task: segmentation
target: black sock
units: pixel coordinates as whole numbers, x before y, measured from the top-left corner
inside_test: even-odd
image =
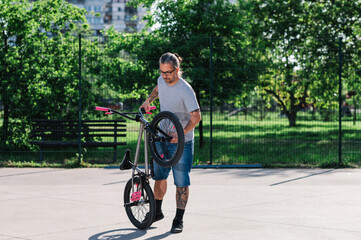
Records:
[[[177,208],[176,213],[175,219],[180,220],[178,221],[183,221],[183,217],[185,210],[186,209],[181,209]]]
[[[162,212],[161,209],[162,201],[164,200],[157,200],[156,198],[156,213],[158,213]]]

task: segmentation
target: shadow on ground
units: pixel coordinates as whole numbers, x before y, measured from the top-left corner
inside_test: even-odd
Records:
[[[145,235],[147,232],[146,230],[132,229],[128,228],[130,229],[122,229],[112,230],[96,234],[90,237],[88,240],[116,240],[120,239],[122,240],[131,239],[136,239],[141,237]]]
[[[320,169],[315,172],[310,173],[310,169],[299,169],[295,171],[286,171],[289,169],[239,169],[239,171],[235,171],[231,169],[201,169],[197,171],[197,175],[205,175],[205,179],[209,174],[209,176],[224,175],[222,176],[228,175],[237,178],[258,178],[270,176],[275,176],[280,177],[286,179],[276,183],[274,183],[269,186],[274,186],[284,184],[291,182],[300,180],[321,175],[327,175],[341,172],[341,169],[329,169]],[[295,177],[295,173],[302,176]]]
[[[130,228],[126,229],[122,229],[112,230],[96,234],[88,238],[90,239],[87,240],[126,240],[137,239],[143,237],[147,232],[148,231],[146,230],[133,229]],[[146,240],[150,240],[163,239],[167,237],[172,234],[170,232],[166,232],[166,233],[146,238]],[[151,228],[147,230],[153,229],[155,228]]]

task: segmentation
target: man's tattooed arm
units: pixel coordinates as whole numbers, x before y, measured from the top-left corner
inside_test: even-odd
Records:
[[[155,99],[159,97],[158,92],[158,86],[156,86],[153,90],[152,92],[141,106],[140,108],[144,108],[147,112],[149,109],[150,105]]]
[[[158,90],[158,86],[156,86],[153,90],[152,92],[147,99],[148,102],[151,103],[156,99],[159,97]]]

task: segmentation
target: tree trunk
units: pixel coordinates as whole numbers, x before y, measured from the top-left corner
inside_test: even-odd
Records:
[[[312,120],[316,120],[316,107],[315,109],[314,104],[312,104],[312,113],[311,111],[312,116]]]
[[[245,103],[243,106],[244,111],[243,112],[245,116],[245,120],[247,120],[248,110],[247,106]]]
[[[357,114],[356,115],[357,103],[355,97],[354,98],[353,103],[354,101],[354,107],[353,120],[353,124],[355,127],[357,118],[356,116]]]
[[[287,114],[286,114],[288,118],[289,122],[289,126],[291,127],[295,127],[296,125],[296,123],[297,111],[293,109],[289,110],[291,111],[287,111]]]
[[[223,99],[221,99],[220,104],[220,112],[222,115],[225,111],[225,108]]]

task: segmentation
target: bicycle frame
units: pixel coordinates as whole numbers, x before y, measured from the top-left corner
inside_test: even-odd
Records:
[[[138,173],[142,173],[142,171],[138,168],[138,164],[140,152],[140,148],[143,134],[144,134],[144,148],[145,166],[145,172],[147,179],[150,176],[149,171],[148,146],[148,141],[147,131],[145,131],[146,124],[143,122],[141,122],[140,125],[138,139],[137,144],[134,161],[133,166],[134,164],[132,176],[133,178],[136,169]],[[146,121],[144,118],[142,119],[145,121]]]
[[[104,114],[111,114],[115,113],[121,115],[121,116],[126,118],[140,123],[139,133],[137,143],[135,154],[134,162],[132,164],[132,179],[134,179],[135,174],[136,170],[137,172],[141,177],[144,173],[146,178],[147,179],[151,178],[151,174],[149,173],[148,144],[148,137],[147,132],[151,133],[151,134],[155,135],[154,131],[149,127],[149,122],[145,119],[143,115],[142,110],[139,110],[139,112],[125,112],[123,113],[109,108],[97,107],[94,109],[101,111],[105,111],[106,113]],[[145,167],[145,171],[143,172],[138,166],[141,144],[143,135],[144,133],[144,147]],[[128,114],[137,115],[133,118],[127,115]],[[151,107],[151,110],[155,109],[155,107]],[[148,112],[147,112],[147,114],[152,114]]]
[[[145,229],[150,227],[155,217],[156,211],[156,204],[153,191],[149,185],[149,179],[154,176],[153,161],[164,167],[170,167],[177,163],[183,153],[184,145],[184,130],[178,118],[174,113],[167,111],[159,112],[149,123],[142,115],[146,113],[144,109],[140,109],[139,112],[119,112],[110,108],[96,107],[95,110],[105,111],[105,114],[111,114],[116,113],[126,118],[140,123],[137,143],[135,153],[134,164],[130,157],[130,149],[126,150],[125,155],[119,166],[120,170],[132,169],[132,176],[125,186],[124,193],[124,207],[129,218],[133,225],[140,229]],[[164,157],[165,155],[169,156],[167,152],[159,151],[159,147],[158,142],[171,143],[175,132],[177,139],[176,152],[170,157]],[[145,168],[143,172],[138,166],[141,151],[141,144],[144,139],[144,146]],[[150,109],[155,109],[155,107],[150,107]],[[148,155],[150,151],[151,156]],[[129,115],[135,115],[134,117]]]

